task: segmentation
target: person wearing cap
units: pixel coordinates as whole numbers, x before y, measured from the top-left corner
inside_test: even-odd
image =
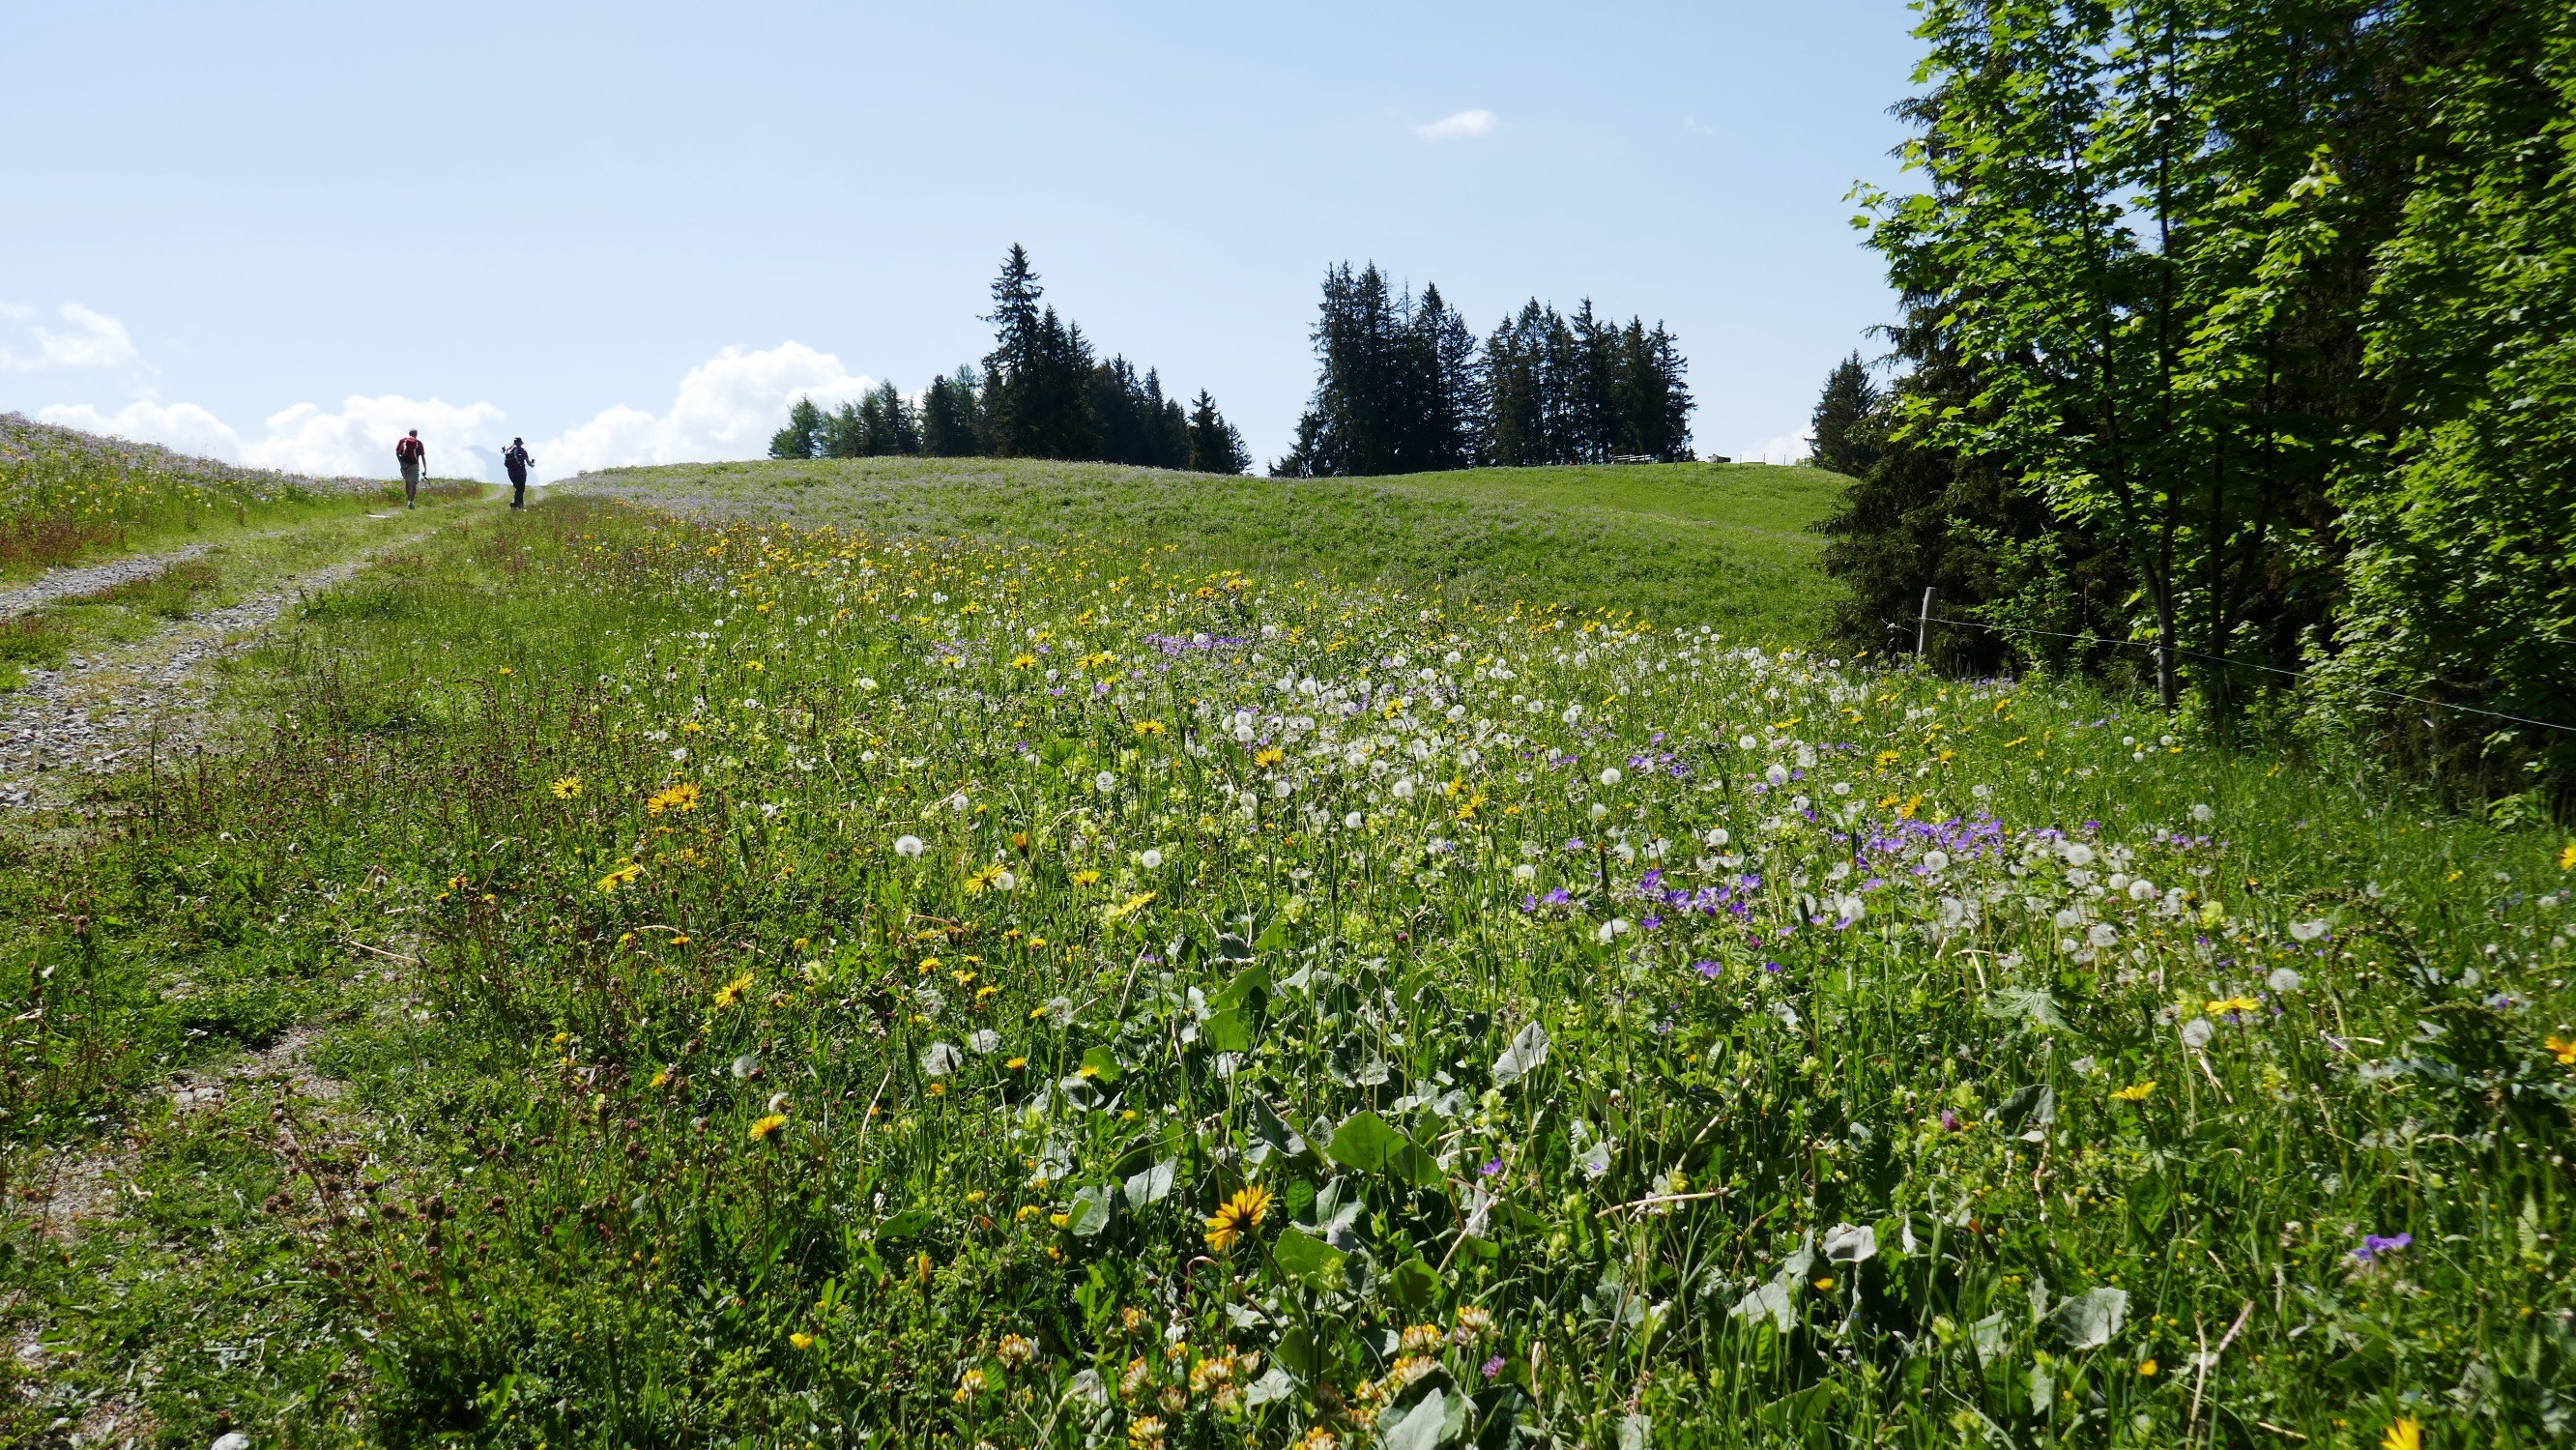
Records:
[[[513,487],[512,509],[521,509],[524,505],[529,471],[533,464],[533,459],[526,450],[522,439],[514,437],[512,444],[503,456],[505,468]]]
[[[413,429],[403,438],[398,440],[395,451],[403,480],[407,509],[416,508],[416,496],[425,466],[425,446],[419,438],[417,429]]]

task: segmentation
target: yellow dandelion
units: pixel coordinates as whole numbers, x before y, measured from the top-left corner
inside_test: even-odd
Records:
[[[754,984],[755,972],[747,971],[718,989],[714,997],[714,1007],[718,1010],[729,1009]]]
[[[1086,886],[1095,884],[1100,880],[1101,874],[1098,870],[1084,870],[1071,873],[1070,879],[1076,886]]]
[[[2204,1009],[2211,1015],[2235,1012],[2248,1012],[2258,1010],[2261,1004],[2251,997],[2240,995],[2227,998],[2209,1000]]]
[[[785,1126],[787,1119],[783,1113],[770,1113],[750,1124],[747,1135],[751,1141],[763,1141],[775,1134]]]
[[[2144,1100],[2153,1092],[2157,1085],[2156,1080],[2145,1080],[2134,1085],[2114,1090],[2110,1095],[2115,1100],[2129,1102],[2139,1102]]]
[[[668,811],[687,812],[694,811],[700,803],[700,789],[695,783],[679,782],[656,793],[645,802],[648,815],[658,816]]]
[[[2421,1424],[2413,1418],[2399,1418],[2390,1425],[2383,1435],[2382,1450],[2422,1450]]]
[[[2559,868],[2564,871],[2576,868],[2576,841],[2572,841],[2563,849],[2559,859]]]
[[[2554,1055],[2562,1066],[2576,1066],[2576,1043],[2553,1035],[2546,1039],[2545,1048]]]
[[[601,878],[597,884],[600,892],[604,895],[613,894],[621,887],[642,875],[642,866],[630,863],[615,869]]]
[[[1138,721],[1133,728],[1138,736],[1159,736],[1167,733],[1167,727],[1159,720]]]
[[[1263,1220],[1272,1201],[1272,1196],[1266,1188],[1256,1184],[1240,1189],[1206,1221],[1206,1240],[1212,1250],[1226,1252],[1245,1231]]]
[[[1284,759],[1284,751],[1277,747],[1268,747],[1254,754],[1253,763],[1258,767],[1266,767],[1280,764]]]
[[[1103,919],[1111,924],[1131,916],[1153,900],[1157,893],[1149,891],[1132,895],[1121,904],[1107,908]]]
[[[569,775],[555,779],[552,783],[550,789],[553,796],[558,799],[571,799],[580,795],[582,790],[582,779],[577,775]]]

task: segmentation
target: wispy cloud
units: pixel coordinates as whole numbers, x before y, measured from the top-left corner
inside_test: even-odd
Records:
[[[0,370],[33,371],[60,368],[106,368],[135,363],[139,355],[123,323],[76,303],[64,303],[58,314],[71,328],[60,333],[41,327],[27,327],[24,336],[33,343],[33,351],[21,351],[22,340],[13,338],[9,341],[19,345],[0,344]],[[0,308],[0,318],[16,324],[33,314],[25,307]],[[5,330],[14,334],[20,330],[13,325]]]
[[[1417,137],[1427,143],[1436,143],[1481,138],[1499,127],[1499,117],[1492,111],[1480,108],[1460,111],[1431,123],[1415,125],[1412,129]]]

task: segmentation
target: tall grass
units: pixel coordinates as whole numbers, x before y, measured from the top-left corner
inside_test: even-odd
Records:
[[[169,1061],[337,1014],[320,1062],[355,1086],[333,1112],[285,1101],[241,1142],[281,1145],[219,1242],[292,1231],[297,1272],[176,1295],[278,1295],[281,1355],[226,1381],[230,1422],[174,1390],[155,1406],[177,1441],[233,1423],[289,1441],[1063,1445],[2331,1444],[2544,1442],[2569,1413],[2567,888],[2556,846],[2287,769],[2070,688],[1950,683],[1674,628],[1208,569],[1163,549],[931,546],[828,530],[703,526],[568,500],[325,596],[269,658],[280,727],[261,750],[160,772],[134,796],[132,836],[82,857],[22,854],[5,881],[27,936],[6,949],[11,1141],[77,1140]],[[61,1322],[99,1325],[82,1373],[106,1380],[206,1333],[177,1308],[112,1311],[72,1259],[29,1284]]]
[[[92,554],[121,551],[143,536],[192,531],[211,522],[248,523],[254,514],[383,497],[383,484],[359,479],[321,480],[270,471],[244,469],[159,448],[32,422],[16,414],[0,414],[0,577],[60,565]]]

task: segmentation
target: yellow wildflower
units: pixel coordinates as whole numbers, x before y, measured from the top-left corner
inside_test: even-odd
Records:
[[[2111,1094],[2112,1098],[2119,1101],[2138,1102],[2145,1100],[2157,1086],[2156,1080],[2146,1080],[2134,1085],[2114,1090]]]
[[[762,1141],[772,1136],[785,1126],[787,1119],[783,1113],[770,1113],[758,1119],[750,1125],[747,1135],[751,1141]]]
[[[648,815],[656,816],[674,810],[684,813],[694,811],[700,802],[700,789],[692,782],[681,782],[665,788],[649,798],[646,804]]]
[[[714,997],[714,1006],[718,1011],[730,1008],[755,981],[755,972],[746,971],[718,990]]]
[[[1219,1252],[1226,1252],[1248,1227],[1259,1224],[1263,1220],[1272,1201],[1272,1196],[1266,1188],[1256,1184],[1240,1189],[1206,1221],[1206,1238],[1210,1248]]]
[[[582,789],[582,779],[577,775],[569,775],[555,779],[552,783],[550,789],[553,796],[558,799],[570,799],[578,796]]]
[[[2401,1417],[2392,1423],[2385,1432],[2382,1441],[2382,1450],[2421,1450],[2422,1440],[2420,1423],[2414,1419]]]

